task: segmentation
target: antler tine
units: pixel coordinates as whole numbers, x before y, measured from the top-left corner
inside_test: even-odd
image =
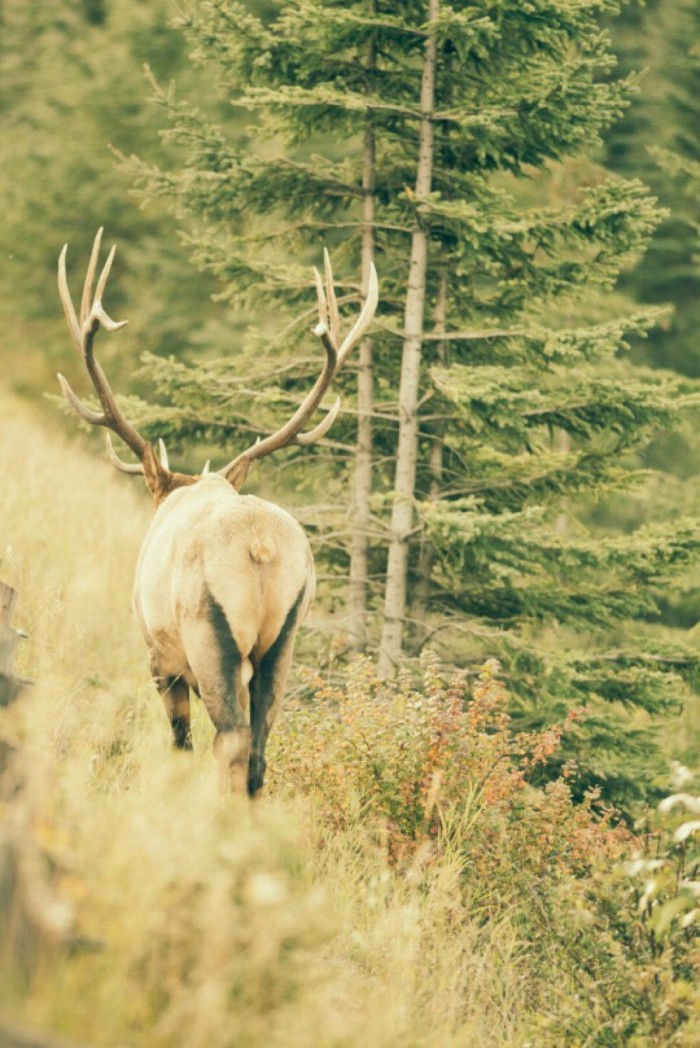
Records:
[[[159,437],[158,443],[160,463],[164,469],[169,470],[169,462],[167,450],[164,441]]]
[[[334,284],[334,280],[330,256],[328,250],[324,247],[324,267],[326,288],[328,304],[328,312],[330,332],[337,347],[340,339],[340,318]]]
[[[81,355],[83,351],[83,342],[81,328],[77,318],[67,283],[66,266],[67,244],[65,244],[59,256],[58,279],[59,294],[71,336]]]
[[[76,395],[63,375],[59,372],[57,375],[63,393],[66,399],[77,415],[87,422],[93,425],[105,425],[107,421],[106,415],[102,412],[96,412],[86,406]]]
[[[318,302],[319,316],[319,323],[313,332],[322,338],[324,333],[332,334],[332,329],[327,298],[322,279],[317,268],[314,265],[313,270]]]
[[[134,475],[139,474],[144,475],[144,468],[142,463],[127,463],[118,457],[114,449],[109,431],[108,431],[105,435],[108,455],[113,465],[119,470],[124,473]]]
[[[85,326],[91,311],[93,299],[92,290],[95,275],[97,267],[103,232],[103,227],[100,227],[95,237],[81,297],[80,318],[81,329],[85,331]]]
[[[119,330],[128,324],[128,320],[114,321],[108,316],[102,304],[102,298],[111,269],[116,252],[116,245],[112,245],[100,275],[92,304],[85,318],[84,329],[87,335],[87,327],[97,322],[107,331],[112,332]],[[99,250],[98,238],[96,238],[95,244]],[[98,255],[93,255],[96,263]],[[91,349],[91,343],[88,343],[89,349]],[[91,257],[91,267],[93,261]],[[94,270],[92,276],[94,277]]]
[[[111,269],[116,252],[116,245],[113,245],[106,260],[101,274],[99,280],[93,303],[92,314],[106,330],[112,332],[120,329],[128,324],[128,320],[120,321],[113,321],[106,313],[102,305],[102,297]]]
[[[126,325],[127,321],[113,321],[107,314],[102,305],[102,298],[117,248],[112,247],[98,279],[97,288],[93,298],[93,286],[99,258],[103,229],[99,228],[94,241],[82,293],[79,322],[69,291],[66,272],[67,244],[63,248],[59,256],[58,277],[59,294],[72,338],[80,352],[102,407],[102,413],[93,411],[81,402],[63,376],[58,375],[62,390],[71,406],[80,417],[91,424],[105,426],[120,436],[140,460],[146,449],[146,442],[121,413],[110,385],[102,368],[95,358],[93,350],[95,336],[101,326],[108,331],[115,331]],[[128,467],[125,472],[134,472]],[[127,465],[123,463],[117,468]]]
[[[338,350],[338,368],[340,367],[351,350],[360,340],[372,322],[378,302],[378,279],[374,263],[370,263],[368,285],[366,299],[360,315]]]
[[[316,442],[324,437],[331,427],[339,412],[341,401],[338,396],[333,406],[328,412],[325,418],[315,427],[310,432],[297,434],[295,443],[302,446],[308,446]]]

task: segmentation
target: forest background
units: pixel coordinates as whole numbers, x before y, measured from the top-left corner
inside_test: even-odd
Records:
[[[92,1022],[72,1002],[92,1000],[93,960],[66,951],[60,984],[17,990],[27,1016],[106,1045],[149,1028],[153,1043],[196,1043],[225,1028],[287,1046],[297,1008],[314,1044],[445,1044],[478,1043],[697,1043],[691,928],[697,891],[681,884],[677,839],[657,837],[654,891],[595,865],[630,844],[611,804],[629,827],[679,781],[677,761],[696,768],[700,751],[697,603],[700,547],[697,412],[700,372],[698,251],[700,16],[692,0],[472,4],[223,0],[175,10],[170,2],[5,0],[0,4],[1,278],[4,503],[1,571],[30,604],[36,657],[25,668],[46,685],[27,726],[10,726],[66,772],[55,800],[43,800],[30,825],[51,856],[52,879],[87,928],[143,899],[102,959]],[[354,312],[373,256],[381,279],[378,322],[341,382],[342,411],[328,442],[269,460],[252,472],[246,489],[290,507],[311,534],[321,585],[274,758],[273,796],[315,794],[290,837],[273,806],[264,829],[221,852],[229,814],[201,826],[197,869],[168,879],[189,842],[171,831],[174,809],[158,808],[162,833],[138,823],[138,798],[169,792],[193,825],[202,782],[188,799],[181,769],[154,761],[157,732],[134,674],[125,596],[104,632],[96,565],[101,555],[110,594],[127,575],[117,526],[144,528],[147,494],[99,487],[107,464],[76,457],[55,435],[78,427],[61,413],[55,371],[83,383],[54,290],[57,253],[69,242],[69,277],[77,289],[97,227],[119,248],[105,305],[130,327],[97,350],[129,413],[150,438],[164,437],[175,464],[196,472],[206,458],[223,461],[286,418],[316,375],[311,268],[331,248],[343,311]],[[220,972],[202,963],[198,945],[216,940],[220,884],[237,884],[225,910],[241,930],[220,941]],[[142,834],[157,840],[148,898],[123,861]],[[172,906],[198,898],[191,922],[160,922],[156,886]],[[278,897],[292,898],[300,918],[271,918]],[[127,979],[139,988],[129,1009],[113,1008]],[[422,295],[411,297],[407,275],[422,267]],[[47,528],[46,492],[52,491],[57,523]],[[50,453],[69,479],[55,489]],[[93,432],[73,439],[102,456]],[[312,958],[307,990],[293,974]],[[375,1000],[361,1017],[352,1000]],[[90,531],[93,511],[106,547]],[[319,882],[333,902],[316,904]],[[270,952],[249,952],[256,935]]]

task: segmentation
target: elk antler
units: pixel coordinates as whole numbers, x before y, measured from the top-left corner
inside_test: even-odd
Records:
[[[127,321],[115,322],[107,314],[102,305],[102,298],[117,247],[112,247],[103,268],[93,297],[93,286],[99,255],[103,230],[101,227],[95,238],[82,294],[79,320],[76,314],[67,284],[66,267],[67,244],[63,248],[59,257],[58,276],[59,292],[69,330],[76,346],[81,354],[103,410],[99,413],[89,408],[78,398],[63,375],[59,373],[58,378],[64,395],[77,415],[91,424],[105,427],[115,433],[127,444],[141,461],[148,444],[122,414],[104,372],[94,356],[94,338],[101,326],[110,333],[126,326]],[[141,463],[131,465],[123,462],[116,456],[108,434],[108,446],[113,462],[123,471],[131,473],[144,473]]]
[[[338,414],[340,403],[339,397],[323,420],[308,433],[302,430],[318,407],[325,393],[353,347],[358,343],[371,323],[378,303],[378,282],[375,267],[371,263],[366,299],[359,316],[340,346],[340,317],[335,293],[333,274],[329,254],[324,250],[324,281],[315,266],[314,271],[319,311],[319,322],[313,332],[321,341],[326,354],[323,368],[315,384],[294,414],[280,429],[263,439],[259,439],[219,471],[238,489],[246,477],[252,462],[283,447],[291,445],[311,445],[325,436]]]
[[[313,330],[325,349],[326,358],[322,370],[313,387],[295,413],[279,430],[263,439],[259,439],[219,471],[236,489],[244,482],[253,461],[288,445],[312,445],[327,433],[338,414],[340,403],[338,399],[322,421],[308,432],[302,432],[352,348],[359,342],[374,317],[378,301],[378,283],[375,267],[371,264],[365,302],[358,318],[340,345],[340,317],[335,292],[329,252],[324,251],[324,280],[314,267],[320,321]],[[94,338],[101,326],[108,331],[120,330],[128,321],[114,322],[102,307],[102,298],[117,248],[112,246],[92,296],[103,231],[101,227],[95,238],[81,299],[80,319],[76,314],[67,284],[66,269],[67,244],[61,251],[58,269],[59,293],[71,335],[82,357],[102,407],[102,412],[92,410],[78,398],[63,375],[57,375],[65,397],[79,417],[94,425],[102,426],[118,435],[136,455],[138,463],[125,463],[116,454],[108,431],[107,436],[108,455],[116,467],[127,474],[145,474],[144,457],[149,445],[122,414],[104,372],[94,356]],[[159,441],[161,470],[190,484],[196,479],[170,473],[164,442]],[[208,462],[203,473],[208,472]]]

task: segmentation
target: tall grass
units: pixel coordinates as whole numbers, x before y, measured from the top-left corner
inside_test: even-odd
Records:
[[[287,711],[274,744],[272,789],[255,807],[218,797],[210,748],[211,729],[198,703],[194,708],[195,755],[173,753],[166,720],[148,676],[145,651],[130,609],[131,574],[151,510],[145,492],[55,432],[46,432],[15,400],[2,396],[0,576],[21,593],[16,622],[30,633],[18,666],[36,685],[0,718],[0,736],[22,746],[25,791],[2,802],[7,824],[26,837],[41,858],[41,882],[66,919],[64,929],[22,966],[0,949],[4,1016],[94,1046],[297,1048],[443,1048],[626,1043],[611,1036],[597,1041],[588,1003],[577,990],[575,966],[556,974],[563,955],[553,900],[577,895],[571,864],[553,837],[566,825],[579,842],[594,824],[572,811],[564,790],[538,799],[502,764],[508,729],[486,686],[479,709],[498,720],[490,735],[474,717],[456,750],[441,725],[432,745],[431,716],[459,716],[456,694],[429,680],[425,700],[402,684],[378,715],[361,666],[343,695],[322,696]],[[418,803],[400,758],[403,741],[389,718],[410,708],[416,746],[426,753],[420,788],[430,792],[443,774],[453,793],[436,830],[431,800]],[[346,709],[354,690],[373,732],[373,745],[385,761],[385,781],[374,776],[374,754]],[[492,752],[498,772],[492,800],[468,780],[474,752],[482,763]],[[462,760],[467,781],[450,775],[447,759]],[[564,1012],[574,1017],[566,1030],[558,1022]]]

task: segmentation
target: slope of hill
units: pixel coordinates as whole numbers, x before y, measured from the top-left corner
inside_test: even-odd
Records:
[[[5,987],[0,1020],[7,1019],[97,1048],[110,1046],[292,1048],[428,1048],[695,1043],[697,1004],[683,932],[659,951],[636,906],[643,888],[617,865],[637,845],[604,814],[572,805],[565,780],[541,792],[528,783],[527,769],[558,744],[556,735],[513,736],[501,706],[504,692],[491,665],[469,692],[462,678],[445,681],[428,659],[423,684],[378,685],[365,662],[350,669],[345,689],[330,689],[307,673],[309,700],[291,701],[274,735],[271,792],[256,806],[217,797],[208,721],[195,705],[195,756],[174,753],[129,605],[133,564],[151,511],[146,494],[80,447],[39,424],[25,405],[0,393],[1,577],[21,593],[15,622],[29,633],[17,669],[37,682],[14,706],[0,712],[0,738],[20,748],[21,791],[0,793],[0,976]]]

